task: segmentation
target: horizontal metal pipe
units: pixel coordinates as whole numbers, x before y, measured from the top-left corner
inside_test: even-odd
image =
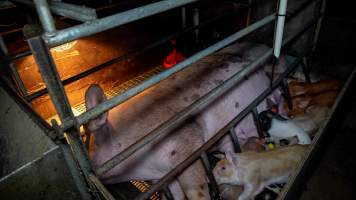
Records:
[[[56,33],[54,36],[44,36],[47,44],[52,47],[56,46],[87,36],[101,32],[115,27],[147,17],[162,12],[181,6],[197,1],[198,0],[182,0],[178,1],[174,0],[164,0],[144,6],[116,14],[79,25],[58,31]]]
[[[54,13],[58,15],[70,18],[76,20],[80,21],[85,22],[97,19],[96,10],[91,8],[89,8],[82,6],[60,2],[49,1],[48,3],[49,5],[49,9]],[[11,1],[26,5],[27,6],[31,7],[35,7],[35,5],[32,1],[26,0],[11,0]]]
[[[95,9],[82,6],[75,5],[62,2],[53,2],[53,1],[49,3],[50,8],[52,12],[58,15],[66,17],[83,22],[92,21],[92,20],[96,20],[97,18],[96,10]]]
[[[77,117],[77,120],[79,124],[87,123],[90,119],[94,119],[102,113],[107,111],[139,93],[175,73],[185,68],[189,65],[206,56],[226,46],[240,38],[246,35],[270,22],[275,19],[275,15],[272,14],[253,24],[243,29],[219,42],[199,52],[179,63],[174,67],[163,72],[145,81],[141,84],[134,87],[128,90],[122,94],[106,101],[100,104],[94,108],[89,110]],[[66,129],[70,127],[64,124],[61,128]]]
[[[130,51],[126,54],[122,55],[99,65],[91,68],[72,77],[66,79],[61,82],[65,86],[78,80],[103,69],[116,63],[131,59],[163,44],[168,42],[173,39],[181,36],[198,28],[204,27],[205,26],[223,17],[225,17],[233,14],[237,12],[229,12],[231,13],[226,13],[220,16],[215,17],[209,20],[205,21],[197,26],[190,27],[178,33],[173,34],[153,43],[150,44],[142,49],[138,49]],[[45,88],[42,89],[27,96],[24,98],[28,101],[33,101],[33,100],[42,96],[48,93],[47,89]]]
[[[237,84],[244,80],[244,78],[254,71],[260,66],[262,62],[266,61],[268,57],[272,54],[272,50],[268,50],[265,54],[245,68],[237,73],[220,85],[201,98],[196,101],[185,109],[165,122],[145,136],[127,148],[122,152],[116,155],[112,158],[106,162],[97,170],[97,174],[101,175],[108,171],[117,165],[144,146],[149,143],[153,141],[158,140],[163,138],[189,118],[202,110],[213,101],[220,97],[224,93],[230,89]]]
[[[139,195],[135,200],[143,200],[147,199],[156,191],[160,190],[164,185],[175,177],[199,158],[202,153],[207,151],[217,142],[224,136],[229,133],[231,129],[252,111],[252,109],[259,105],[275,88],[279,86],[284,77],[286,76],[296,69],[297,65],[291,67],[280,76],[277,80],[273,82],[272,87],[268,88],[251,103],[231,121],[224,127],[217,132],[219,133],[216,134],[197,150],[191,154],[188,158],[179,164],[156,183],[150,187],[148,191]],[[272,55],[272,50],[268,50],[264,55],[269,54],[267,55]]]
[[[33,53],[29,50],[25,51],[15,54],[11,55],[9,55],[9,59],[10,61],[14,61],[25,57],[30,55]]]

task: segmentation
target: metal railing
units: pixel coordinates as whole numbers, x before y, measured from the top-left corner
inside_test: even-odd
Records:
[[[49,48],[83,37],[90,35],[121,25],[196,1],[197,0],[184,0],[178,1],[168,0],[164,0],[107,17],[58,31],[56,31],[54,25],[49,21],[44,21],[43,25],[48,33],[28,39],[29,44],[53,103],[60,118],[62,123],[60,127],[54,121],[52,126],[57,127],[57,132],[67,132],[67,138],[72,148],[73,153],[84,175],[88,182],[88,187],[99,189],[104,197],[111,198],[109,194],[92,173],[87,154],[79,133],[79,126],[84,124],[125,101],[172,75],[184,69],[198,60],[228,45],[276,19],[276,13],[270,15],[257,22],[252,24],[221,41],[199,52],[179,63],[175,66],[153,77],[117,96],[110,99],[87,111],[78,117],[74,117],[67,97],[60,79],[54,62],[49,50]],[[242,81],[247,76],[260,67],[262,63],[268,59],[274,53],[278,58],[280,47],[291,41],[297,34],[274,46],[262,55],[262,56],[245,68],[221,84],[204,96],[173,117],[162,124],[150,133],[102,165],[96,172],[99,175],[103,174],[127,158],[132,154],[147,144],[151,142],[162,138],[175,128],[182,124],[185,120],[203,109],[221,95]],[[228,132],[248,114],[269,94],[283,81],[284,77],[294,70],[296,66],[289,69],[280,77],[265,91],[227,125],[208,141],[184,161],[166,175],[159,181],[151,187],[149,191],[141,195],[136,199],[146,199],[156,191],[162,188],[165,184],[200,157],[205,165],[210,181],[214,183],[214,178],[211,174],[211,168],[206,157],[206,151]],[[40,17],[45,16],[50,17],[50,8],[40,0],[35,0],[35,5],[42,8],[37,10]],[[276,41],[280,41],[283,34],[283,28],[277,27],[279,32]],[[216,184],[213,184],[214,197],[218,192]],[[283,12],[278,15],[279,20],[285,20]],[[235,137],[234,141],[236,149],[238,149],[238,142]],[[287,1],[281,0],[282,3]]]

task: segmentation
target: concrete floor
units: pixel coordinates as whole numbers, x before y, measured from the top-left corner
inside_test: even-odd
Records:
[[[336,199],[343,200],[349,200],[356,199],[356,158],[356,152],[353,148],[356,140],[356,101],[353,105],[348,117],[344,124],[338,133],[335,133],[335,136],[332,141],[328,142],[328,146],[317,167],[314,173],[305,186],[305,188],[300,198],[302,200],[332,200]]]

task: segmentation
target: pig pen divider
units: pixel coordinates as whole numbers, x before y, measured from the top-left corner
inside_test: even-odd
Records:
[[[196,54],[168,70],[127,91],[123,94],[113,98],[88,111],[76,118],[71,111],[68,100],[54,63],[48,48],[48,44],[51,45],[51,42],[46,41],[47,36],[40,36],[34,37],[28,40],[30,46],[40,70],[54,104],[62,122],[61,132],[65,130],[70,133],[67,135],[74,154],[85,177],[90,180],[91,168],[82,142],[79,136],[79,126],[85,123],[142,91],[147,88],[155,84],[173,74],[183,69],[192,63],[222,48],[257,29],[277,18],[274,13],[253,24],[239,31],[223,40]],[[219,85],[216,89],[214,93],[208,93],[211,95],[204,96],[205,99],[201,100],[201,105],[195,103],[194,108],[191,104],[192,111],[187,109],[180,117],[175,117],[175,119],[180,119],[181,121],[170,120],[170,124],[167,122],[160,126],[162,133],[167,134],[172,128],[176,127],[182,123],[182,121],[201,109],[215,98],[234,85],[243,79],[246,75],[259,67],[258,65],[272,55],[272,49],[269,49],[263,56],[241,71],[229,82]],[[123,160],[132,154],[126,150],[124,156],[112,160],[105,165],[99,168],[98,174],[104,173]],[[79,36],[74,34],[63,38],[64,41],[77,37],[83,37],[80,32]],[[139,143],[135,148],[131,148],[132,153],[142,147]],[[90,181],[88,181],[88,187],[95,188]],[[106,28],[117,26],[122,24],[112,24]],[[146,12],[141,18],[148,16]],[[157,137],[150,136],[153,140]],[[271,87],[277,87],[274,83]],[[84,28],[79,31],[88,30]],[[151,11],[154,14],[159,12]],[[289,39],[282,43],[285,44]],[[141,144],[149,143],[146,141]],[[163,1],[167,3],[172,1]],[[56,43],[54,39],[52,44]],[[208,143],[203,147],[206,148]],[[131,22],[129,20],[124,23]],[[246,112],[245,116],[250,112]],[[257,98],[255,101],[262,98]],[[98,32],[104,30],[97,30]],[[230,126],[228,130],[232,128]],[[202,154],[200,152],[198,156]],[[192,159],[190,156],[188,159]]]
[[[231,129],[232,129],[242,120],[249,114],[251,113],[253,109],[261,103],[267,96],[273,92],[273,90],[280,86],[280,85],[287,75],[291,74],[298,66],[299,62],[297,59],[282,75],[279,76],[277,80],[273,81],[272,86],[268,88],[252,102],[243,110],[232,120],[225,126],[221,129],[210,139],[206,142],[198,149],[194,152],[185,160],[179,164],[162,178],[158,182],[151,186],[148,191],[138,196],[135,200],[143,200],[147,199],[155,192],[159,190],[186,168],[189,166],[203,155],[216,143],[224,136],[229,133]],[[271,56],[271,49],[270,51],[269,50]]]

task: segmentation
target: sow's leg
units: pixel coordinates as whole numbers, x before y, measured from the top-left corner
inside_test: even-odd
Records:
[[[198,148],[203,144],[202,132],[199,126],[194,122],[188,122],[181,128],[177,131],[172,133],[172,136],[170,136],[168,144],[166,144],[169,149],[165,156],[169,158],[169,162],[172,163],[171,167],[173,167],[182,162]],[[186,196],[190,200],[203,200],[210,199],[208,187],[206,180],[206,176],[204,168],[200,160],[198,160],[184,170],[177,178],[180,185]]]

